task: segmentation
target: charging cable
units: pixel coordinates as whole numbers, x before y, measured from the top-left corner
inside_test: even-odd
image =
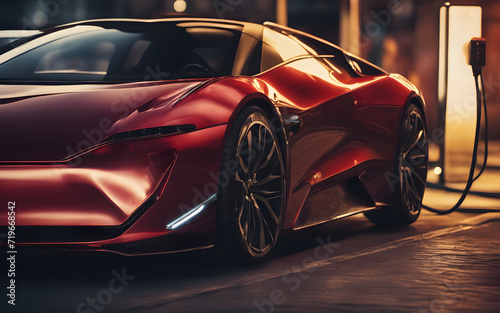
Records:
[[[482,68],[485,64],[485,54],[486,42],[484,38],[472,38],[469,44],[469,63],[472,67],[473,74],[475,82],[476,90],[477,113],[476,122],[476,127],[473,151],[471,165],[466,186],[458,202],[451,208],[447,210],[440,210],[422,204],[423,208],[431,212],[441,215],[449,214],[456,211],[460,207],[467,196],[473,184],[483,173],[486,167],[488,155],[488,131],[486,99],[484,89],[484,82],[482,72]],[[477,176],[474,177],[477,160],[478,147],[480,139],[481,123],[482,107],[484,107],[485,117],[485,152],[482,166]],[[481,89],[479,85],[479,76],[481,83]]]

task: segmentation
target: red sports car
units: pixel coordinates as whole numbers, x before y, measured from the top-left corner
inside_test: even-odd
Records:
[[[428,158],[424,100],[419,91],[403,77],[388,73],[328,42],[305,33],[272,23],[257,24],[215,19],[174,18],[154,20],[111,19],[84,21],[45,30],[20,43],[15,42],[3,47],[0,56],[0,184],[2,244],[6,244],[7,232],[15,233],[15,244],[48,248],[104,250],[128,255],[171,252],[219,246],[229,253],[257,260],[266,257],[274,247],[281,232],[297,230],[362,212],[374,223],[382,225],[408,225],[418,218],[425,186]]]

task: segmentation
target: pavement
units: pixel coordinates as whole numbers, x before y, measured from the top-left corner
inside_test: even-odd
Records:
[[[482,212],[494,211],[500,209],[499,201],[500,197],[500,142],[491,141],[489,145],[488,165],[485,171],[473,184],[470,192],[460,208],[461,211]],[[461,195],[461,192],[454,192],[433,188],[427,188],[425,194],[423,203],[442,210],[451,208],[457,202]],[[465,188],[466,182],[446,183],[446,187],[460,191]],[[439,179],[433,172],[432,167],[428,173],[428,181],[432,183],[437,183]],[[478,164],[482,164],[483,157],[481,154],[478,158]],[[476,175],[480,168],[476,167]],[[486,194],[486,197],[479,195]],[[431,152],[431,156],[436,154]]]

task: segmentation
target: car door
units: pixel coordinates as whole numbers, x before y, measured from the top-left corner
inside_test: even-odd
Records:
[[[394,148],[398,132],[398,122],[402,107],[406,100],[408,90],[400,84],[395,84],[394,79],[381,69],[355,56],[346,53],[330,43],[314,39],[308,36],[297,34],[295,38],[311,48],[319,55],[331,55],[331,57],[322,57],[326,61],[332,60],[339,67],[349,73],[351,79],[338,78],[343,82],[348,85],[355,104],[350,120],[353,134],[351,157],[357,162],[359,169],[358,181],[355,188],[363,191],[358,196],[368,195],[373,201],[372,205],[384,205],[392,201],[392,194],[388,193],[388,189],[385,184],[388,173],[392,173],[393,164]]]
[[[349,85],[345,82],[352,78],[334,59],[328,60],[313,54],[311,49],[290,36],[265,28],[263,35],[262,66],[263,73],[258,76],[267,82],[274,90],[274,100],[286,122],[300,124],[296,132],[289,134],[289,165],[288,174],[291,193],[283,227],[292,227],[299,228],[319,223],[345,213],[349,208],[343,205],[345,192],[332,192],[339,181],[339,175],[354,166],[355,160],[349,157],[350,144],[353,140],[351,117],[355,106]]]

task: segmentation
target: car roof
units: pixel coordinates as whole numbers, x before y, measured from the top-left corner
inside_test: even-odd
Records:
[[[215,24],[221,26],[238,26],[243,27],[247,25],[259,25],[254,23],[241,21],[220,19],[210,18],[186,18],[174,17],[172,18],[142,19],[130,18],[117,18],[95,19],[79,21],[61,25],[45,30],[50,30],[59,28],[75,26],[80,25],[100,25],[121,24],[142,23],[147,24],[164,23],[187,22],[205,23],[213,25]]]
[[[20,38],[27,37],[38,34],[41,32],[37,30],[0,30],[0,38]]]

